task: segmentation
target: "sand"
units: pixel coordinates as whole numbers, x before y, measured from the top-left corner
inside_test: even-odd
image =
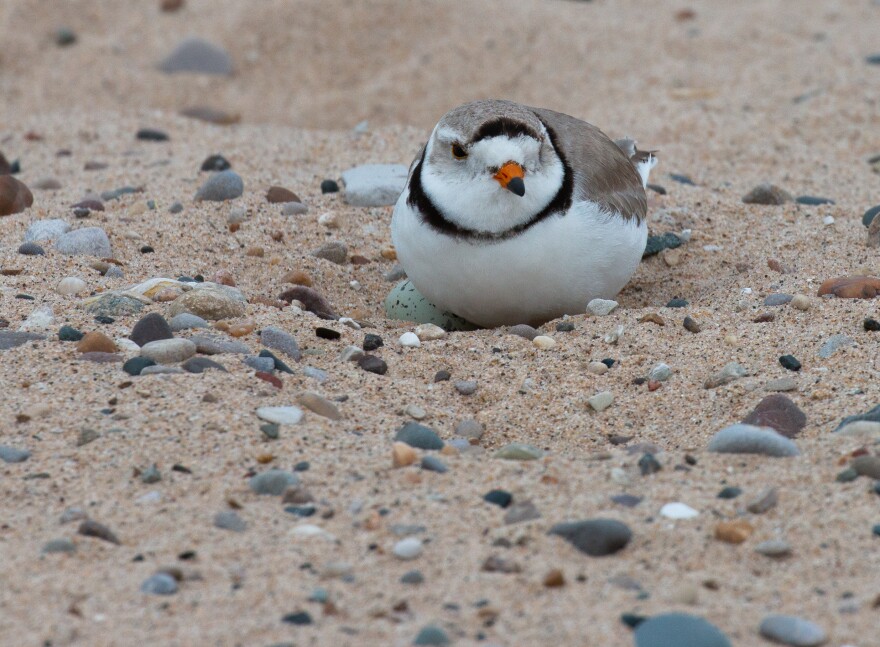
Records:
[[[57,177],[60,190],[37,190],[29,211],[0,219],[0,268],[23,271],[0,278],[0,314],[15,331],[37,305],[51,305],[56,318],[47,340],[0,352],[0,443],[31,450],[26,462],[0,465],[3,511],[0,527],[0,645],[407,645],[428,623],[442,627],[457,645],[629,645],[632,634],[618,616],[683,611],[707,618],[739,645],[761,645],[757,626],[767,613],[800,614],[825,628],[833,645],[876,646],[879,500],[867,478],[835,483],[850,453],[877,440],[831,434],[843,416],[865,412],[880,402],[878,339],[861,322],[880,313],[878,300],[818,299],[817,286],[827,278],[880,269],[877,250],[866,247],[861,213],[880,201],[880,177],[865,160],[880,152],[880,68],[863,60],[876,51],[877,3],[700,2],[373,2],[189,1],[179,13],[160,13],[157,2],[11,1],[0,5],[0,152],[21,162],[23,183]],[[567,112],[661,152],[653,178],[668,194],[649,193],[651,233],[693,231],[676,264],[647,258],[608,317],[572,316],[573,332],[543,328],[558,344],[545,352],[499,329],[456,334],[406,350],[395,342],[412,325],[385,319],[391,208],[350,208],[338,194],[321,195],[320,182],[362,162],[409,163],[438,117],[458,103],[482,96],[504,97]],[[231,355],[215,356],[229,371],[131,378],[116,364],[89,363],[53,335],[62,324],[124,338],[139,315],[102,324],[54,288],[65,276],[79,276],[91,290],[117,289],[157,276],[212,275],[223,268],[252,302],[241,321],[290,331],[308,353],[278,391]],[[712,454],[705,449],[714,432],[744,418],[782,376],[798,381],[788,396],[808,415],[796,459]],[[487,428],[477,448],[445,457],[446,474],[391,466],[391,440],[411,403],[426,409],[425,423],[449,441],[459,420],[474,417]],[[16,251],[30,222],[49,217],[106,229],[126,278],[103,278],[86,257],[20,256]],[[155,64],[185,36],[200,35],[227,48],[237,66],[233,78],[162,75]],[[305,270],[338,312],[372,324],[362,331],[252,301],[281,293],[284,274]],[[558,521],[617,518],[633,529],[632,543],[611,557],[590,558],[546,531]],[[289,470],[301,460],[311,465],[300,477],[315,497],[316,515],[303,520],[283,511],[279,498],[250,492],[247,476],[270,467]],[[340,422],[310,414],[272,441],[260,433],[256,407],[293,404],[305,390],[340,399]],[[223,153],[246,182],[243,198],[225,204],[195,203],[204,157]],[[761,181],[837,201],[820,207],[743,205],[740,197]],[[342,347],[362,343],[365,331],[384,337],[385,377],[338,360]],[[535,504],[541,518],[511,526],[482,496],[495,487]],[[128,185],[144,188],[79,222],[69,208],[87,193]],[[119,535],[120,546],[75,534],[79,522],[59,522],[69,507],[78,507]],[[422,525],[423,555],[408,563],[393,556],[395,524]],[[183,570],[179,593],[164,598],[139,592],[142,581],[169,565]],[[310,206],[305,216],[284,216],[264,196],[272,184],[292,189]],[[372,262],[340,266],[312,257],[313,249],[337,239]],[[742,545],[714,539],[715,524],[743,515],[756,530]],[[239,124],[220,127],[178,115],[195,104],[241,115]],[[522,463],[493,458],[494,451],[512,441],[545,449],[544,459]],[[703,389],[704,379],[733,360],[751,375],[716,389]],[[746,502],[771,485],[779,490],[779,505],[763,515],[743,512]],[[233,505],[249,526],[242,534],[214,528],[212,517]],[[771,292],[809,295],[810,310],[761,305]],[[674,373],[656,392],[632,383],[661,361]],[[793,556],[777,561],[754,552],[758,542],[785,537]],[[469,397],[432,378],[442,368],[479,386]],[[831,334],[848,334],[856,343],[823,360],[816,351]],[[664,520],[658,510],[676,500],[701,512],[692,520]],[[78,546],[73,555],[41,555],[44,543],[64,536]],[[520,571],[507,574],[480,570],[490,555],[514,562]],[[171,135],[167,144],[134,140],[139,127],[156,127]],[[664,469],[641,477],[636,463],[646,450],[654,452]],[[613,406],[597,414],[585,402],[600,390],[614,393]],[[249,218],[234,234],[225,221],[233,207],[247,207]],[[62,49],[52,39],[59,26],[73,28],[78,42]],[[615,505],[609,498],[624,491],[644,498],[634,509]],[[312,616],[310,626],[283,624],[281,616],[303,609]],[[619,362],[601,377],[585,370],[588,362],[608,358]],[[784,370],[776,359],[790,352],[804,364],[798,374]],[[565,586],[547,589],[541,582],[551,568],[563,571]],[[155,462],[163,480],[147,485],[135,474]],[[295,527],[316,524],[335,538],[297,536]],[[423,585],[402,584],[399,577],[413,568],[423,572]],[[314,336],[321,324],[343,333],[339,342]],[[745,490],[737,500],[715,498],[726,484]],[[315,587],[327,588],[331,605],[307,601]],[[328,372],[324,384],[301,373],[306,364]],[[77,446],[82,428],[98,431],[98,440]],[[317,223],[328,211],[341,223],[334,231]],[[681,327],[685,314],[701,323],[698,335]],[[616,346],[603,341],[619,325],[626,329]],[[673,296],[690,301],[684,310],[664,307]],[[688,174],[697,186],[678,184],[668,174]],[[241,338],[254,353],[262,348],[253,333]],[[107,163],[106,170],[84,171],[89,160]],[[768,268],[768,258],[789,267],[787,274]],[[626,446],[609,442],[615,434],[634,437]],[[168,304],[155,303],[143,311],[167,313]],[[186,209],[175,216],[167,208],[179,199]],[[365,135],[351,132],[363,119],[370,121]],[[639,320],[658,313],[666,325]],[[752,323],[770,310],[775,321]]]

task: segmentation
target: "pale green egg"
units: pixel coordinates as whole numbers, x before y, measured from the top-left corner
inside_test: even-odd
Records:
[[[415,287],[410,280],[403,280],[387,296],[385,302],[385,308],[387,316],[392,319],[421,323],[429,323],[437,325],[447,331],[461,331],[474,330],[478,327],[454,314],[443,310],[430,303]]]

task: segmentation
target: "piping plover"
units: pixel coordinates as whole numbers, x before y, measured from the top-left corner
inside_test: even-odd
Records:
[[[442,117],[411,167],[407,185],[394,207],[392,237],[400,262],[417,289],[434,304],[482,327],[527,323],[537,325],[565,314],[582,314],[591,298],[611,298],[626,284],[639,264],[647,239],[645,186],[656,159],[651,153],[638,150],[632,140],[612,141],[595,126],[564,114],[501,100],[483,100],[459,106]]]

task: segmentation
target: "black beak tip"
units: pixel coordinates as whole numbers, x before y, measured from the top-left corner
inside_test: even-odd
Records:
[[[523,179],[519,177],[513,177],[508,183],[506,188],[518,196],[522,197],[525,193],[525,185]]]

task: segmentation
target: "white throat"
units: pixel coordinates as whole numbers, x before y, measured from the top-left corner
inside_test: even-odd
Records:
[[[444,218],[463,229],[476,232],[499,235],[529,222],[551,202],[562,185],[564,176],[563,164],[555,152],[541,160],[540,169],[538,163],[540,155],[540,144],[531,138],[498,136],[482,140],[473,145],[467,159],[455,162],[460,165],[452,174],[448,168],[434,169],[430,162],[434,138],[429,141],[421,174],[422,187]],[[525,195],[519,196],[504,188],[493,178],[490,168],[499,168],[508,161],[517,162],[525,168]]]

